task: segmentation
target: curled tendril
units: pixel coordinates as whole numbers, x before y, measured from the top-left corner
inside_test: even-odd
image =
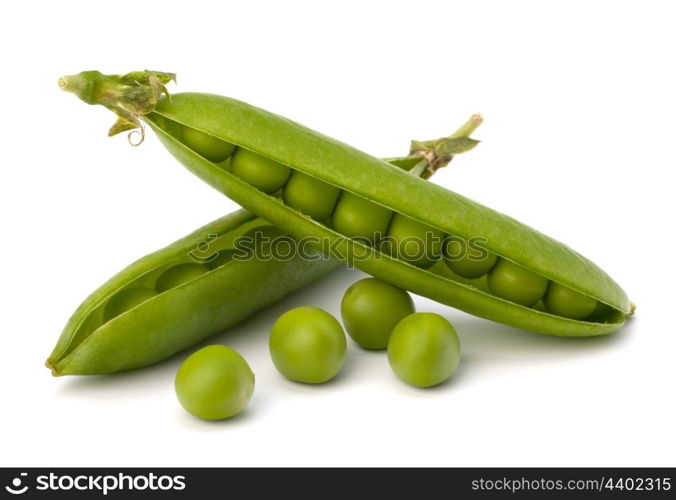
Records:
[[[128,131],[127,137],[129,144],[133,146],[140,146],[145,140],[145,131],[141,120],[143,116],[153,111],[163,95],[172,99],[165,85],[176,80],[176,74],[145,70],[121,75],[105,75],[97,71],[87,71],[74,75],[63,76],[56,81],[61,89],[74,94],[88,104],[95,105],[102,105],[117,115],[117,120],[109,130],[108,135],[113,136]]]
[[[130,145],[134,147],[140,146],[144,142],[145,136],[145,129],[141,124],[138,128],[131,131],[127,134],[127,138]],[[139,136],[139,140],[136,142],[133,141],[133,138],[137,135]]]

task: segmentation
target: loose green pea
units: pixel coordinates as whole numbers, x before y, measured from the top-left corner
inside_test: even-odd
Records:
[[[368,349],[385,349],[395,326],[405,317],[413,313],[415,308],[412,298],[407,292],[388,283],[374,278],[365,278],[351,285],[346,291],[341,303],[341,314],[346,330],[353,340],[362,347]]]
[[[157,295],[156,291],[152,289],[143,287],[132,287],[120,291],[109,300],[105,306],[103,314],[104,323]]]
[[[384,252],[422,268],[430,267],[440,257],[444,233],[437,229],[395,212],[389,226],[386,239],[381,244],[380,249]]]
[[[210,161],[217,163],[222,161],[229,157],[235,149],[234,145],[217,138],[195,129],[188,127],[183,127],[181,138],[182,142],[191,149]]]
[[[555,282],[550,282],[549,286],[545,295],[543,301],[547,310],[553,314],[579,320],[586,318],[596,309],[599,301],[575,291],[565,286]]]
[[[200,264],[194,263],[185,263],[171,267],[163,272],[158,278],[155,287],[158,292],[163,292],[176,287],[182,284],[192,280],[208,272],[208,268]]]
[[[338,199],[340,192],[339,188],[298,171],[294,171],[291,175],[283,190],[283,198],[285,203],[289,206],[304,213],[317,220],[321,220],[330,216]]]
[[[359,239],[373,244],[386,235],[388,226],[392,215],[392,211],[354,194],[343,191],[337,203],[332,219],[333,228],[338,232],[346,236]]]
[[[497,255],[482,248],[474,247],[465,240],[451,235],[446,242],[444,252],[444,261],[448,268],[457,274],[466,278],[472,279],[481,277],[490,271],[497,261]]]
[[[233,155],[230,164],[230,172],[253,186],[268,194],[274,193],[283,187],[292,170],[287,166],[246,149],[242,148],[238,148]]]
[[[222,345],[210,345],[195,352],[186,359],[179,368],[175,380],[175,389],[178,400],[185,410],[197,417],[208,420],[219,420],[229,418],[239,413],[246,407],[252,396],[255,384],[255,377],[245,359],[233,349]]]
[[[316,307],[304,306],[287,311],[273,325],[269,340],[269,349],[274,365],[285,377],[293,381],[316,384],[326,382],[338,374],[344,363],[346,351],[346,339],[342,328],[336,319],[328,313]]]
[[[429,387],[437,385],[451,377],[458,367],[460,359],[460,343],[456,332],[452,325],[444,318],[437,314],[431,313],[414,313],[401,320],[393,330],[388,346],[388,360],[393,371],[402,380],[416,387]]]
[[[209,269],[215,269],[233,260],[233,259],[237,252],[233,249],[222,249],[217,252],[214,258],[205,263]]]
[[[532,272],[513,262],[503,259],[499,259],[488,275],[488,286],[492,293],[501,298],[526,306],[532,306],[543,296],[547,288],[548,282],[547,278]]]

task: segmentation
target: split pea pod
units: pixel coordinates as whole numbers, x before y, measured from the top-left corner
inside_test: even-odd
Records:
[[[91,294],[79,307],[69,320],[46,364],[55,375],[112,373],[146,366],[164,359],[244,319],[256,311],[279,300],[292,291],[314,281],[336,267],[337,261],[325,258],[303,259],[298,256],[284,260],[275,259],[237,258],[236,239],[258,229],[264,233],[270,227],[269,223],[244,210],[240,210],[210,223],[165,248],[143,257],[120,272]]]
[[[210,94],[184,93],[166,99],[157,95],[155,110],[138,112],[151,127],[170,152],[188,169],[227,196],[297,238],[312,239],[318,248],[327,249],[334,257],[353,264],[368,273],[410,291],[487,319],[542,333],[567,336],[591,336],[612,333],[621,327],[634,308],[621,287],[598,266],[563,244],[515,220],[449,190],[430,183],[353,148],[282,117],[234,99]],[[403,232],[424,233],[440,239],[442,248],[449,250],[451,239],[460,242],[461,249],[480,239],[480,258],[470,260],[489,261],[485,266],[461,265],[467,255],[418,260],[399,257],[383,250],[381,239],[394,227],[396,241]],[[315,220],[283,198],[286,183],[298,173],[333,188],[337,194],[329,220]],[[62,87],[79,95],[80,80],[91,81],[90,75],[83,74],[62,78]],[[128,95],[123,87],[117,86],[119,95]],[[220,146],[221,156],[210,154]],[[110,99],[98,103],[111,107]],[[154,83],[152,72],[147,81]]]
[[[225,330],[259,310],[325,275],[339,265],[339,261],[319,254],[310,248],[290,246],[291,240],[266,221],[244,210],[240,210],[210,223],[168,246],[139,259],[114,276],[95,291],[80,305],[68,322],[46,364],[56,376],[112,373],[150,365],[181,351],[214,334]],[[394,166],[408,170],[419,163],[418,158],[400,157],[387,160]]]

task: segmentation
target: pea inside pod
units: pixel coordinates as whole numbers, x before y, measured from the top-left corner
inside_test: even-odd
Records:
[[[170,268],[163,272],[159,277],[156,283],[156,288],[158,292],[163,292],[187,282],[200,276],[208,271],[207,267],[201,264],[195,263],[183,263]]]
[[[446,236],[442,231],[417,221],[401,214],[395,213],[388,229],[386,240],[381,243],[380,250],[388,254],[422,268],[428,268],[441,257],[441,249]]]
[[[493,253],[483,248],[478,242],[468,241],[461,238],[451,236],[445,241],[444,254],[444,262],[452,271],[465,278],[474,279],[484,276],[492,269],[497,260],[497,256]]]
[[[211,161],[218,163],[223,161],[229,157],[235,150],[235,146],[231,144],[216,138],[206,133],[190,128],[183,128],[181,134],[182,139],[188,147],[195,150],[199,150],[203,156]]]
[[[284,202],[289,206],[317,220],[322,220],[330,217],[338,200],[340,193],[340,189],[336,187],[321,181],[301,172],[295,171],[291,175],[284,187],[283,196]]]
[[[142,287],[131,287],[125,289],[117,294],[106,303],[103,314],[104,321],[108,321],[121,314],[141,304],[157,295],[156,291],[150,288]]]
[[[153,113],[142,114],[168,149],[187,167],[214,187],[296,237],[310,237],[330,241],[332,255],[353,263],[368,273],[401,287],[480,316],[543,333],[580,336],[605,334],[617,330],[633,309],[623,290],[597,266],[565,246],[525,225],[457,194],[419,179],[424,170],[412,175],[393,168],[348,146],[280,117],[236,100],[210,94],[187,93],[174,95],[172,100],[159,99]],[[393,214],[399,214],[443,233],[467,239],[481,236],[490,252],[541,278],[546,287],[532,287],[523,299],[509,287],[494,286],[491,293],[467,283],[421,269],[402,259],[392,258],[373,248],[363,248],[377,244],[376,232],[389,225]],[[281,203],[259,188],[215,164],[163,129],[160,122],[165,119],[201,131],[207,131],[217,138],[339,188],[341,193],[332,216],[332,227],[328,227]],[[544,293],[550,283],[557,283],[609,307],[607,316],[589,321],[575,320],[530,307],[535,291]],[[430,144],[414,142],[412,149],[428,159],[427,169],[462,147],[467,135],[458,135]],[[348,200],[360,216],[342,217],[341,200]],[[358,227],[358,232],[342,226],[345,221]],[[431,147],[433,157],[429,156],[421,147]],[[357,250],[364,258],[351,261]],[[370,219],[374,224],[362,224]]]
[[[280,163],[253,152],[244,148],[237,148],[230,162],[230,172],[241,179],[266,193],[273,193],[281,189],[285,184],[291,172],[290,168]],[[202,154],[202,149],[194,149]]]

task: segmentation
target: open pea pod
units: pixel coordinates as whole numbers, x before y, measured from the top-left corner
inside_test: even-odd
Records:
[[[107,281],[87,298],[70,318],[46,364],[54,375],[113,373],[153,364],[239,322],[258,310],[279,300],[291,292],[312,282],[335,268],[340,263],[332,259],[296,255],[288,259],[262,259],[246,258],[246,248],[237,248],[237,239],[256,232],[267,234],[272,227],[268,222],[243,209],[210,223],[168,246],[138,260]]]
[[[183,93],[174,95],[171,99],[158,97],[154,110],[140,113],[170,152],[193,173],[243,206],[297,238],[308,239],[338,259],[351,263],[370,274],[413,292],[484,318],[540,333],[568,336],[588,336],[608,334],[619,329],[634,308],[620,286],[598,266],[563,244],[509,217],[442,187],[430,183],[342,143],[282,117],[234,99],[211,94]],[[230,148],[224,155],[236,158],[240,150],[303,174],[339,190],[341,199],[356,199],[425,228],[468,241],[480,238],[486,250],[497,258],[486,274],[476,280],[466,279],[437,265],[425,268],[382,251],[374,242],[346,236],[335,229],[340,221],[333,213],[332,224],[315,220],[287,204],[268,189],[256,187],[240,173],[234,174],[234,159],[210,158],[210,147],[203,148],[190,138],[196,134],[225,144]],[[62,88],[78,94],[80,74],[63,81]],[[393,219],[382,216],[384,227],[391,228]],[[437,144],[436,154],[443,154],[447,144]],[[575,318],[579,311],[588,309],[582,318]],[[123,88],[117,86],[120,95],[128,95]],[[424,143],[414,143],[413,150]]]

